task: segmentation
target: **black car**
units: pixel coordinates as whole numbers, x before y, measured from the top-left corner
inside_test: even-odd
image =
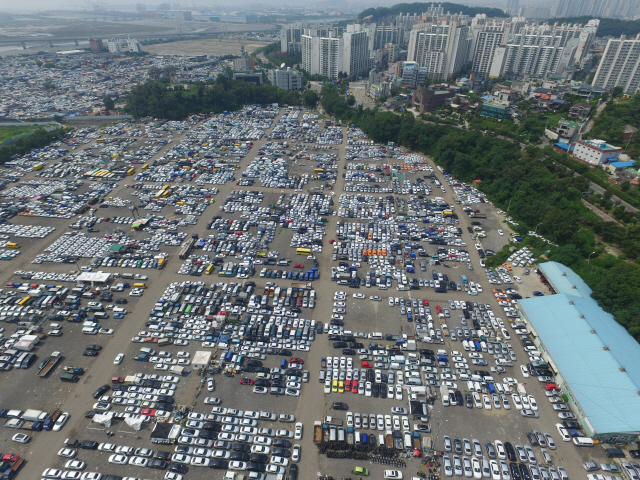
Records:
[[[347,345],[349,345],[345,342],[339,341],[341,342],[334,342],[333,344],[333,348],[336,349],[340,349],[347,348]]]
[[[456,390],[455,393],[456,402],[458,406],[463,406],[464,404],[462,393],[458,390]]]
[[[381,385],[380,383],[380,398],[386,399],[387,397],[388,388],[387,384],[382,383]]]
[[[168,470],[175,473],[186,474],[188,471],[188,467],[185,465],[178,463],[172,463],[168,465]]]
[[[355,350],[347,348],[346,349],[342,349],[342,355],[353,356],[357,354],[356,350]]]
[[[279,349],[278,355],[288,357],[292,356],[292,352],[288,350],[282,349],[280,351]]]
[[[333,334],[329,334],[327,338],[329,339],[327,340],[333,341],[337,340],[341,340],[342,336],[341,335]]]
[[[269,457],[268,455],[260,454],[252,454],[250,457],[250,462],[254,462],[266,464],[269,463]]]
[[[251,449],[250,445],[243,443],[235,443],[232,448],[235,452],[249,452]]]
[[[86,349],[89,350],[101,351],[102,350],[102,346],[95,344],[91,344],[86,346]]]
[[[334,402],[332,406],[332,409],[335,410],[348,410],[348,406],[346,403],[342,402]]]
[[[203,430],[199,432],[199,438],[214,440],[218,439],[218,432],[210,430]]]
[[[539,442],[537,436],[532,432],[527,432],[526,434],[528,439],[531,446],[539,446]]]
[[[156,409],[159,410],[172,411],[173,409],[172,405],[167,403],[161,402],[160,402],[156,404]]]
[[[85,440],[80,444],[80,448],[83,449],[92,450],[96,450],[98,447],[98,442],[93,441],[89,440]]]
[[[95,350],[85,350],[82,355],[85,356],[89,357],[93,357],[98,356],[99,352]]]
[[[285,439],[275,438],[277,439],[274,439],[272,444],[274,447],[291,448],[291,444],[292,445],[290,441]]]
[[[517,460],[516,453],[514,449],[514,448],[510,442],[505,442],[504,445],[508,459],[512,462],[516,462]]]
[[[167,468],[168,463],[164,460],[158,459],[150,459],[147,465],[150,468],[163,470]]]
[[[117,304],[127,304],[128,302],[128,300],[124,298],[119,298],[115,300],[116,305]]]
[[[531,475],[529,470],[526,464],[520,462],[519,466],[521,475],[523,480],[531,480]]]
[[[520,470],[517,463],[510,463],[509,465],[511,473],[511,476],[512,480],[521,480]]]
[[[247,465],[246,469],[250,471],[263,472],[267,471],[266,470],[266,466],[264,463],[252,462],[248,462]]]
[[[95,410],[91,410],[86,412],[85,411],[84,417],[87,418],[91,419],[96,415],[100,414],[101,412]]]
[[[263,379],[257,379],[256,381],[255,379],[254,385],[256,386],[271,387],[271,383],[269,380]]]
[[[375,398],[379,398],[380,394],[380,389],[379,384],[373,384],[372,389],[372,396]]]
[[[301,376],[303,375],[302,371],[295,369],[289,369],[286,371],[286,375],[291,376],[303,377]]]
[[[291,452],[288,450],[282,448],[276,447],[271,450],[271,454],[273,455],[280,456],[287,458],[291,456]]]
[[[374,369],[368,369],[367,372],[367,380],[372,383],[375,382],[375,374],[373,370]]]
[[[106,384],[97,389],[93,394],[92,396],[97,399],[110,389],[110,385]]]
[[[236,452],[231,452],[231,454],[229,458],[229,460],[234,461],[241,461],[246,462],[250,461],[250,456],[248,453],[235,451]]]
[[[298,476],[298,467],[296,464],[292,464],[290,467],[289,472],[289,479],[287,480],[297,480]]]
[[[633,458],[640,458],[640,450],[636,450],[638,449],[634,450],[629,450],[629,455]]]
[[[218,459],[211,459],[210,464],[209,462],[209,467],[215,469],[227,469],[229,464],[227,461]]]
[[[160,451],[156,451],[154,454],[154,458],[164,460],[166,460],[170,458],[172,454],[170,452]]]

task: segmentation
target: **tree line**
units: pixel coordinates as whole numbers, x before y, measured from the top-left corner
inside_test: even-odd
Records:
[[[291,105],[314,105],[318,98],[316,92],[307,90],[303,92],[283,90],[271,85],[257,85],[252,83],[233,80],[221,74],[215,81],[170,85],[168,78],[152,80],[135,87],[130,91],[124,111],[138,118],[146,116],[174,120],[184,119],[190,115],[200,113],[218,113],[240,109],[244,104],[270,104],[275,103]]]
[[[334,87],[326,86],[321,101],[325,111],[361,128],[372,140],[383,143],[391,141],[413,150],[429,155],[436,163],[462,181],[476,185],[496,205],[505,210],[520,224],[514,229],[524,236],[533,229],[558,246],[554,247],[534,237],[529,237],[550,259],[558,261],[574,269],[593,290],[593,296],[605,310],[614,314],[618,322],[625,326],[634,337],[640,340],[640,265],[627,260],[640,258],[640,223],[635,221],[624,228],[612,222],[605,222],[581,203],[582,192],[589,190],[589,181],[584,175],[577,175],[540,149],[531,145],[522,151],[519,144],[484,135],[479,131],[470,131],[422,122],[409,112],[399,115],[395,113],[349,107]],[[606,253],[606,248],[596,238],[616,244],[624,253],[619,256]],[[509,254],[506,248],[494,261],[504,261]],[[586,262],[587,257],[594,251],[598,254]]]
[[[0,146],[0,163],[4,164],[5,162],[9,160],[15,155],[23,155],[31,151],[32,149],[45,147],[52,142],[63,138],[66,132],[64,128],[58,128],[54,130],[48,131],[43,128],[38,128],[31,134],[18,139],[14,142],[8,145]]]
[[[369,22],[379,22],[384,21],[401,14],[420,14],[428,11],[428,10],[434,3],[401,3],[388,7],[368,8],[361,13],[358,17],[359,21],[370,16]],[[440,3],[445,12],[451,12],[460,13],[474,17],[478,14],[485,14],[490,17],[498,17],[502,18],[508,16],[502,9],[485,7],[472,7],[465,5],[447,2]]]

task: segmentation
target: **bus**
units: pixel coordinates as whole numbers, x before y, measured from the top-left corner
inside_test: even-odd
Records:
[[[162,192],[161,197],[161,198],[165,198],[171,195],[172,191],[172,189],[170,188],[168,188]]]
[[[144,164],[141,168],[142,171],[144,171],[148,169],[149,167],[149,165],[148,164]]]
[[[18,302],[19,307],[20,306],[24,306],[32,297],[30,296],[26,296]]]
[[[213,264],[209,264],[211,265],[208,265],[205,271],[205,272],[207,275],[211,274],[213,269],[216,266]]]
[[[309,248],[297,248],[296,253],[296,254],[301,255],[310,255],[311,251]]]

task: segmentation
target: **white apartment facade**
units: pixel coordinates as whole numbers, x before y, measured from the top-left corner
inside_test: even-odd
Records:
[[[629,94],[635,94],[640,88],[640,34],[634,39],[628,39],[623,35],[618,39],[611,39],[608,41],[593,81],[593,86],[599,87],[607,90],[611,90],[618,86],[623,88],[624,93]]]

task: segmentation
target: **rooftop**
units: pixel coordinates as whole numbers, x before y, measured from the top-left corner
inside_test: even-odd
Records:
[[[602,310],[591,296],[591,290],[578,275],[569,268],[556,262],[549,262],[538,265],[541,271],[558,293],[553,295],[520,300],[520,306],[533,326],[585,415],[588,429],[593,433],[640,432],[640,345],[612,315]]]

